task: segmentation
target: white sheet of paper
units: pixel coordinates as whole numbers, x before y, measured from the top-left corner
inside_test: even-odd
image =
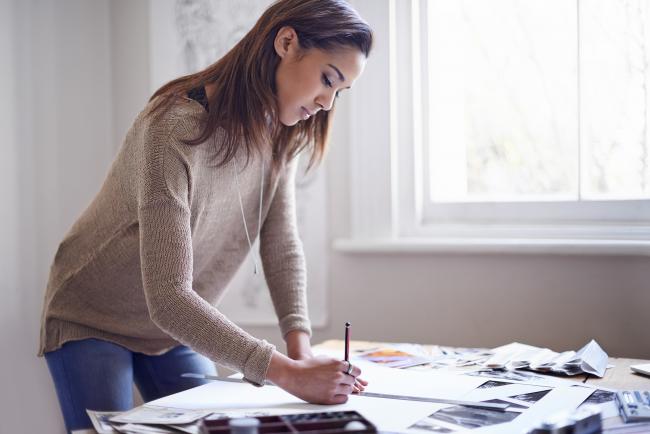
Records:
[[[243,383],[231,383],[215,381],[210,383],[156,400],[148,402],[147,406],[156,406],[192,410],[211,410],[216,412],[232,410],[248,410],[262,408],[281,409],[289,407],[295,408],[305,405],[303,401],[274,386],[267,386],[260,388],[256,388],[249,384]]]
[[[435,398],[457,399],[489,380],[483,378],[438,371],[420,371],[404,370],[385,367],[365,360],[352,358],[352,363],[359,367],[362,371],[361,377],[368,381],[370,385],[365,389],[369,392]]]
[[[577,352],[577,355],[581,357],[582,360],[581,367],[584,372],[587,372],[600,377],[603,377],[608,365],[608,356],[595,340],[591,340],[590,342]]]
[[[342,410],[355,410],[374,423],[377,428],[383,431],[403,431],[416,422],[446,406],[447,405],[418,402],[373,398],[358,396],[351,396],[349,401]],[[329,411],[329,408],[323,408],[319,411]],[[337,411],[335,407],[330,411]]]

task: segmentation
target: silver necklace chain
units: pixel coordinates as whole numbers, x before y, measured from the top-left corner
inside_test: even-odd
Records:
[[[235,155],[232,160],[235,173],[235,180],[243,223],[248,243],[252,256],[254,267],[254,274],[259,274],[259,269],[256,257],[253,251],[252,243],[245,216],[238,174],[238,166]],[[263,200],[264,169],[264,162],[262,159],[261,165],[260,188],[260,192],[258,212],[258,233],[261,233],[261,215]]]

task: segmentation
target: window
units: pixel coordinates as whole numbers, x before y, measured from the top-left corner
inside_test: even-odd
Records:
[[[429,215],[435,215],[435,203],[457,203],[542,202],[545,206],[537,212],[541,218],[551,210],[550,205],[602,201],[620,201],[612,206],[629,209],[629,214],[620,211],[617,216],[637,219],[635,203],[619,203],[650,198],[649,92],[650,74],[650,10],[646,1],[593,0],[586,2],[515,0],[471,1],[431,0],[422,3],[426,20],[422,30],[424,84],[427,88],[424,104],[426,131],[424,179]],[[571,208],[582,219],[606,219],[588,204],[589,214],[581,215],[577,206]],[[570,217],[570,208],[564,207],[564,218]]]
[[[431,0],[389,1],[382,7],[360,0],[353,3],[370,20],[378,40],[363,77],[351,97],[352,184],[352,216],[353,238],[402,239],[406,237],[595,240],[650,241],[650,4],[644,0],[548,0]]]

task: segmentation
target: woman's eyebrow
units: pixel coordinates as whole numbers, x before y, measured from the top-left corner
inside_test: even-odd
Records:
[[[337,74],[340,81],[343,82],[345,81],[345,78],[339,69],[335,66],[331,64],[326,64],[330,67],[335,70]],[[350,89],[350,86],[348,86],[343,89]]]
[[[328,63],[327,65],[336,71],[338,75],[339,80],[341,81],[345,81],[345,78],[341,72],[337,67],[332,64],[330,64]]]

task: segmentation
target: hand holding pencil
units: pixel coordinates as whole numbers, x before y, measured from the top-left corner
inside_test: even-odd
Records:
[[[350,340],[350,329],[351,325],[350,322],[345,322],[345,336],[344,361],[348,363],[348,370],[352,370],[353,366],[349,360]],[[362,379],[355,375],[355,382],[353,386],[353,393],[359,393],[363,392],[368,384],[368,382]]]
[[[349,362],[349,323],[346,323],[346,350],[343,360],[325,356],[320,356],[299,360],[293,360],[277,352],[273,354],[267,375],[268,380],[301,399],[314,404],[341,404],[347,402],[349,394],[362,392],[368,383],[360,378],[361,370]]]

